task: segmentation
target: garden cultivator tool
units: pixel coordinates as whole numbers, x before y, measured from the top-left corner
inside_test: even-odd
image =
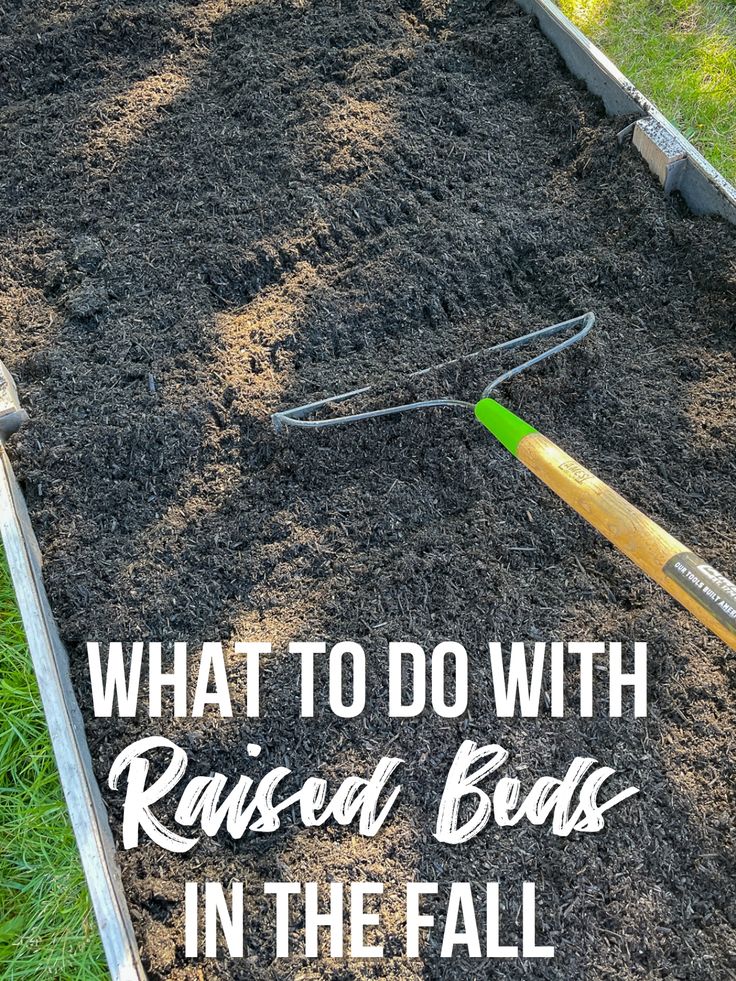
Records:
[[[728,645],[736,651],[736,585],[695,554],[533,427],[489,396],[498,386],[525,370],[582,340],[595,323],[594,313],[587,314],[408,375],[408,380],[417,378],[430,372],[496,352],[506,351],[575,330],[573,334],[534,357],[498,376],[486,386],[476,403],[442,397],[337,417],[313,418],[321,410],[370,393],[374,387],[368,386],[273,414],[272,421],[277,431],[284,427],[321,428],[427,408],[442,407],[460,408],[473,411],[476,418],[508,450],[563,500],[589,522],[623,553]]]

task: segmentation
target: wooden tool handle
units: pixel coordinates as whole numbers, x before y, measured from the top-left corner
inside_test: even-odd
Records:
[[[494,400],[482,399],[476,407],[476,416],[508,449],[562,499],[582,516],[648,575],[659,584],[729,646],[736,651],[736,585],[695,554],[556,445]]]

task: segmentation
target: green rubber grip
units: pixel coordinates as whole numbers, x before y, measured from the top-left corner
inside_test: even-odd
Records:
[[[509,452],[516,456],[519,444],[526,435],[537,433],[536,429],[492,398],[483,398],[475,406],[475,416],[499,441]]]

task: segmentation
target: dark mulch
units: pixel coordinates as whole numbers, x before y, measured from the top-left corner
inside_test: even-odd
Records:
[[[536,978],[721,978],[736,976],[733,867],[734,667],[727,650],[540,485],[466,416],[431,413],[319,434],[276,436],[268,424],[275,408],[401,373],[592,308],[600,325],[583,345],[507,387],[504,399],[723,570],[735,570],[734,483],[736,464],[734,233],[722,221],[692,218],[677,199],[667,201],[631,147],[617,145],[617,122],[569,76],[532,21],[511,2],[420,0],[40,2],[4,6],[0,55],[0,263],[2,348],[34,420],[12,448],[45,556],[48,589],[70,656],[100,781],[118,750],[142,733],[162,732],[192,751],[192,772],[258,772],[287,760],[298,775],[363,773],[386,751],[405,758],[402,797],[389,827],[373,840],[332,828],[204,842],[184,859],[149,845],[119,856],[141,947],[152,978],[520,977],[521,966],[439,960],[439,931],[433,932],[423,963],[400,959],[400,898],[406,879],[504,881],[513,920],[523,878],[538,881],[542,937],[557,946],[555,960],[528,962],[525,975]],[[191,967],[183,959],[183,880],[245,879],[256,896],[264,879],[386,880],[386,960],[364,966],[275,962],[264,901],[251,898],[247,960]],[[84,644],[87,639],[231,639],[272,639],[262,721],[174,720],[95,721],[90,705]],[[462,849],[440,846],[430,835],[445,770],[463,737],[505,744],[519,775],[562,774],[575,755],[594,755],[642,792],[613,813],[603,833],[555,839],[545,828],[488,829]],[[642,721],[595,719],[497,721],[490,710],[487,640],[495,638],[649,640],[651,715]],[[385,712],[386,641],[402,638],[426,644],[460,639],[472,655],[472,710],[460,721],[388,722]],[[296,683],[286,641],[315,637],[364,643],[370,659],[369,711],[354,722],[297,719]],[[436,378],[436,391],[477,394],[494,365]],[[248,740],[266,747],[255,771],[244,754]],[[113,825],[119,831],[121,796],[107,792]]]

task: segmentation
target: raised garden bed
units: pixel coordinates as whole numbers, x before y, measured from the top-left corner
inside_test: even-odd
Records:
[[[189,750],[191,773],[260,773],[286,761],[299,780],[314,772],[335,779],[371,766],[386,747],[406,760],[402,798],[389,829],[372,840],[330,828],[205,842],[183,857],[149,845],[119,855],[128,904],[151,978],[198,978],[183,956],[183,885],[186,880],[382,879],[398,893],[406,880],[543,880],[544,935],[557,947],[555,961],[534,963],[534,977],[726,977],[734,970],[733,781],[734,679],[729,653],[463,416],[430,414],[318,434],[275,435],[269,412],[369,380],[386,381],[418,367],[593,308],[599,325],[582,346],[510,386],[503,399],[722,569],[736,569],[732,506],[736,466],[734,229],[721,218],[693,217],[677,195],[668,199],[631,146],[615,138],[624,124],[570,76],[531,18],[510,1],[318,3],[86,5],[52,17],[37,3],[5,16],[2,194],[2,356],[14,372],[32,421],[11,446],[45,562],[46,587],[64,640],[100,784],[119,750],[139,735],[161,732]],[[600,835],[557,839],[533,827],[485,833],[458,850],[428,836],[444,772],[463,737],[504,743],[521,775],[558,771],[576,755],[598,756],[642,788]],[[94,720],[84,644],[88,640],[271,639],[262,720]],[[488,639],[594,638],[650,643],[650,714],[647,720],[497,720],[488,713]],[[461,641],[471,654],[471,712],[460,720],[385,721],[386,641]],[[369,712],[356,720],[299,719],[288,639],[358,640],[369,652]],[[423,961],[395,959],[342,972],[326,960],[310,963],[303,977],[474,977],[473,961],[441,961],[434,933]],[[208,963],[206,977],[278,978],[265,902],[254,891],[246,961]],[[432,379],[432,391],[477,395],[488,365]],[[105,791],[114,833],[119,834],[121,795]],[[245,756],[249,741],[266,748],[257,762]],[[518,977],[514,964],[497,967],[498,977]]]

